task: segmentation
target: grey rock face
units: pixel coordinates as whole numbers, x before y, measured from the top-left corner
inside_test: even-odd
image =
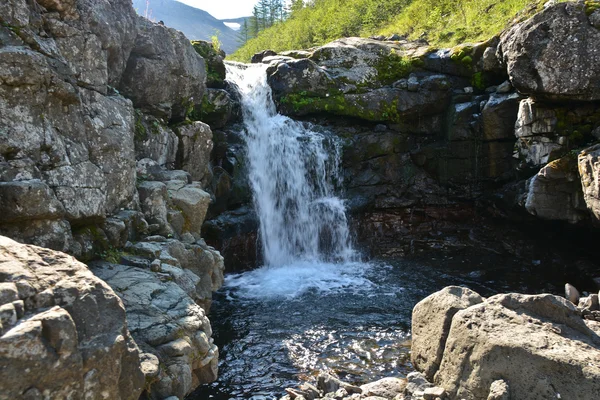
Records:
[[[525,206],[528,212],[543,219],[567,221],[573,223],[583,220],[587,217],[586,209],[580,181],[577,172],[577,160],[573,157],[567,156],[550,163],[544,167],[529,181],[528,190]]]
[[[136,112],[135,131],[135,155],[137,160],[141,160],[147,158],[156,162],[157,164],[166,168],[172,168],[175,164],[179,140],[176,134],[161,121],[155,117]]]
[[[417,304],[413,310],[412,319],[412,334],[413,338],[411,356],[411,361],[416,369],[424,373],[428,380],[432,380],[441,363],[452,320],[456,313],[473,305],[481,303],[483,299],[475,292],[469,289],[455,286],[451,286],[429,296]]]
[[[514,128],[517,117],[520,96],[517,94],[511,94],[505,95],[501,94],[491,95],[482,111],[482,116],[483,138],[486,140],[498,140],[514,138]]]
[[[19,233],[15,225],[0,223],[0,230],[19,239],[70,251],[68,225],[97,219],[135,202],[135,172],[133,168],[133,109],[130,102],[119,96],[106,96],[108,85],[117,79],[136,32],[133,9],[124,1],[94,3],[80,2],[47,2],[48,9],[29,7],[18,1],[3,5],[9,9],[3,15],[2,38],[0,64],[0,145],[0,181],[28,181],[38,179],[50,189],[45,203],[40,203],[38,210],[24,210],[21,224],[28,225]],[[6,198],[3,207],[18,210],[15,191],[10,199]],[[56,208],[55,200],[60,203],[62,211],[49,215],[43,208]],[[111,24],[99,28],[98,24],[105,19],[111,19]],[[6,26],[19,26],[20,36]]]
[[[204,60],[196,52],[186,37],[180,32],[162,25],[152,23],[138,16],[138,36],[119,85],[119,91],[132,100],[136,108],[140,108],[152,115],[170,120],[179,121],[184,119],[191,105],[200,104],[206,85],[206,72]]]
[[[600,41],[600,31],[591,24],[585,10],[583,2],[570,2],[555,5],[547,8],[530,19],[514,26],[502,35],[500,44],[503,56],[511,82],[520,92],[542,98],[557,100],[569,100],[592,101],[600,99],[600,49],[597,45]]]
[[[20,244],[0,236],[0,309],[12,311],[12,318],[3,318],[0,330],[0,359],[3,367],[0,371],[0,391],[5,398],[24,399],[35,393],[42,393],[49,398],[97,399],[138,399],[144,384],[144,377],[140,368],[139,351],[128,330],[123,305],[110,287],[91,273],[85,266],[69,256],[46,249]]]
[[[210,156],[213,146],[213,135],[211,129],[207,124],[200,122],[196,122],[189,124],[184,124],[176,128],[175,131],[179,138],[179,147],[177,161],[177,167],[185,171],[189,172],[193,180],[202,182],[203,185],[207,185],[211,178],[210,163]]]
[[[212,343],[210,323],[203,310],[175,281],[189,281],[193,288],[193,282],[199,280],[198,276],[192,274],[188,276],[179,267],[165,264],[161,273],[157,274],[148,270],[129,266],[101,263],[94,266],[94,273],[107,282],[119,294],[125,306],[130,330],[143,352],[149,353],[158,359],[160,364],[158,371],[152,367],[148,368],[147,383],[151,398],[164,398],[173,395],[180,399],[187,395],[200,383],[215,380],[217,374],[218,348]]]

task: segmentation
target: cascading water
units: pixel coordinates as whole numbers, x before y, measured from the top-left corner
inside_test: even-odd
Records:
[[[349,233],[344,204],[335,194],[335,187],[339,182],[340,146],[334,138],[307,128],[304,124],[290,119],[277,113],[266,78],[266,66],[260,65],[242,67],[229,64],[228,69],[228,78],[237,84],[242,95],[242,106],[247,134],[246,139],[248,156],[250,181],[253,189],[255,206],[260,220],[260,233],[266,266],[277,267],[301,261],[316,262],[334,261],[345,262],[353,260],[355,253],[350,244]]]
[[[277,113],[266,78],[266,66],[236,64],[230,63],[228,67],[228,79],[237,85],[241,94],[250,182],[253,192],[255,208],[260,222],[260,237],[264,260],[264,267],[248,273],[228,277],[227,286],[238,288],[237,295],[243,297],[295,297],[309,290],[330,291],[354,286],[367,287],[371,282],[362,278],[368,266],[359,262],[357,254],[351,245],[350,234],[343,201],[335,193],[341,182],[340,167],[341,146],[338,139],[329,133],[312,129],[310,125],[293,120]]]

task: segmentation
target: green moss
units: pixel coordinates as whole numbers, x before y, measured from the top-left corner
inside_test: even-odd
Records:
[[[0,25],[10,30],[16,34],[18,37],[21,33],[21,27],[15,26],[9,24],[4,22],[0,22]]]
[[[414,57],[401,56],[393,51],[392,52],[379,58],[377,62],[374,66],[377,72],[377,80],[384,85],[390,84],[400,79],[408,77],[414,70],[423,66],[424,62],[420,58]]]
[[[400,122],[400,116],[397,109],[398,103],[398,99],[388,103],[381,101],[375,111],[367,106],[367,104],[359,99],[349,102],[343,94],[333,95],[326,97],[320,97],[312,96],[306,92],[301,92],[281,97],[280,103],[284,109],[295,114],[304,115],[326,112],[332,114],[353,117],[363,119],[369,121],[387,121],[396,123]]]
[[[147,131],[142,119],[143,115],[141,111],[137,109],[135,111],[135,117],[134,138],[138,141],[142,141],[146,140],[147,136]]]
[[[584,4],[585,4],[585,12],[588,16],[595,12],[595,11],[600,10],[600,1],[596,0],[586,0]]]
[[[480,72],[476,72],[478,73],[473,74],[471,80],[471,85],[475,88],[479,90],[484,90],[488,85],[488,81],[487,77],[484,73]]]

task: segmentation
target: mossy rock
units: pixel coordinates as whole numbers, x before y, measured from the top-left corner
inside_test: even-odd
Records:
[[[221,50],[216,50],[211,43],[199,40],[194,40],[190,42],[197,53],[204,58],[206,67],[207,77],[207,87],[212,88],[223,88],[225,84],[224,82],[226,75],[226,69],[223,61],[225,57],[225,53]]]

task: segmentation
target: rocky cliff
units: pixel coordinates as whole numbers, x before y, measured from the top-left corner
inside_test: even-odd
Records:
[[[194,119],[192,113],[202,105],[212,64],[222,62],[221,54],[202,55],[182,33],[136,16],[130,0],[10,0],[0,3],[0,233],[18,241],[65,252],[90,263],[90,268],[63,254],[2,239],[0,269],[2,292],[0,398],[150,398],[183,397],[200,384],[216,379],[218,351],[212,340],[208,312],[212,295],[223,283],[223,257],[201,239],[200,230],[212,197],[206,190],[212,175],[209,160],[213,144],[210,126]]]
[[[528,20],[515,24],[500,35],[483,43],[466,44],[450,49],[433,49],[425,42],[409,42],[399,37],[366,39],[344,38],[309,51],[267,52],[255,55],[254,60],[268,65],[267,74],[274,98],[281,113],[325,126],[343,140],[344,189],[359,241],[368,251],[385,255],[405,254],[416,246],[436,246],[448,236],[457,237],[481,222],[483,209],[489,215],[520,222],[558,221],[597,231],[597,142],[600,137],[600,90],[599,69],[600,12],[593,2],[569,2],[549,6]],[[233,241],[234,231],[228,224],[246,214],[239,209],[208,223],[206,232],[214,243]]]

